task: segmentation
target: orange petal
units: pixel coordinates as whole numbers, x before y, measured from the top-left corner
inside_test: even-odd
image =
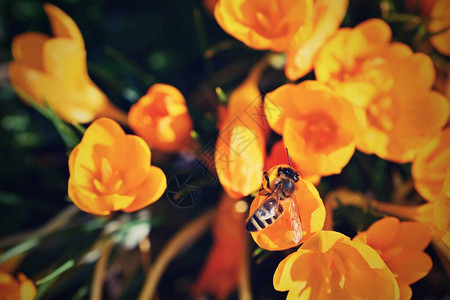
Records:
[[[147,179],[143,182],[141,186],[129,192],[132,194],[136,195],[136,200],[127,207],[122,210],[128,212],[132,212],[140,209],[153,203],[161,197],[165,190],[167,186],[166,176],[160,168],[151,165],[148,175]]]
[[[422,223],[405,221],[400,223],[397,236],[394,240],[390,247],[394,248],[397,247],[402,247],[406,249],[410,249],[423,250],[428,246],[431,241],[431,234],[429,229]]]
[[[295,80],[305,75],[312,70],[313,63],[317,53],[325,43],[339,27],[346,13],[348,4],[348,0],[318,0],[314,2],[314,19],[310,30],[309,27],[306,34],[300,30],[296,33],[301,37],[294,36],[288,51],[285,71],[286,77],[291,80]]]
[[[265,115],[270,126],[273,130],[279,134],[283,134],[284,124],[287,118],[293,118],[298,114],[297,107],[292,100],[295,98],[295,92],[298,88],[298,86],[293,84],[286,84],[267,94],[266,94],[264,102],[264,109]]]
[[[433,63],[430,57],[422,53],[416,53],[411,56],[400,59],[393,65],[397,68],[392,70],[395,80],[395,85],[394,89],[395,97],[399,99],[404,99],[404,101],[411,101],[408,99],[414,98],[419,94],[429,91],[435,80],[435,71]]]
[[[84,41],[81,33],[78,27],[74,21],[64,12],[59,8],[49,3],[44,4],[44,9],[49,18],[51,25],[53,33],[56,37],[68,38],[72,40],[81,47],[84,48]]]
[[[367,233],[367,243],[372,247],[376,249],[385,249],[391,246],[391,245],[395,240],[398,236],[400,226],[400,222],[397,218],[393,217],[386,217],[374,223],[368,228]]]
[[[432,265],[432,261],[430,257],[422,251],[413,249],[403,249],[403,251],[398,255],[390,259],[386,262],[393,273],[397,275],[397,280],[404,283],[411,284],[426,276],[431,269]]]
[[[43,49],[45,42],[51,38],[49,36],[39,33],[25,33],[14,37],[12,44],[12,54],[15,61],[28,65],[31,67],[41,71],[43,71]]]
[[[388,24],[384,21],[380,19],[370,19],[358,24],[355,28],[355,30],[360,31],[364,36],[368,42],[373,43],[385,44],[390,42],[392,35],[391,29]]]
[[[449,1],[445,0],[437,0],[433,6],[430,16],[429,28],[428,28],[431,33],[435,33],[447,28],[450,26],[450,18],[447,11],[450,11],[450,5]],[[436,49],[436,50],[445,55],[450,56],[450,30],[446,30],[446,31],[436,35],[433,35],[430,40],[432,44]]]
[[[412,290],[409,285],[401,282],[399,282],[400,298],[400,300],[410,300],[412,297]]]

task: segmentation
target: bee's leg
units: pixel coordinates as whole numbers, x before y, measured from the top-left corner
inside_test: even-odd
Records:
[[[263,173],[264,177],[267,182],[267,187],[270,191],[270,179],[267,172],[265,170]]]

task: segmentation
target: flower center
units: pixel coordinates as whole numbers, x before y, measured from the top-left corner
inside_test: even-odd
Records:
[[[124,182],[120,178],[119,173],[116,169],[114,172],[110,163],[107,158],[102,158],[101,162],[100,171],[100,179],[94,179],[94,184],[99,193],[104,194],[112,194],[118,191]]]
[[[326,149],[328,145],[332,144],[336,134],[337,126],[333,120],[327,115],[322,113],[316,113],[308,116],[307,119],[307,123],[304,130],[303,135],[307,145],[307,147],[310,151],[315,152],[318,150],[322,150]]]
[[[369,104],[366,109],[367,118],[370,124],[380,130],[387,132],[392,131],[394,126],[395,110],[392,97],[388,95],[381,95],[372,100]]]

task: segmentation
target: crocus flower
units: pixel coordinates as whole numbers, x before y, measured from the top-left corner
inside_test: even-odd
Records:
[[[92,81],[88,76],[86,62],[86,52],[82,35],[74,21],[58,7],[47,3],[44,8],[50,20],[53,33],[53,37],[38,33],[24,33],[14,38],[12,45],[12,53],[14,60],[9,66],[10,79],[14,87],[32,98],[39,104],[43,105],[45,101],[64,121],[79,123],[87,123],[98,117],[103,116],[111,117],[122,122],[126,122],[125,114],[112,105],[106,96]]]
[[[267,94],[265,101],[265,110],[268,121],[272,129],[283,136],[284,145],[288,148],[292,159],[299,168],[300,172],[305,176],[323,176],[340,173],[342,169],[349,161],[355,151],[356,137],[362,131],[358,115],[350,103],[341,97],[324,84],[316,81],[304,81],[298,84],[287,84]]]
[[[172,86],[165,84],[154,84],[148,91],[138,102],[131,107],[128,116],[129,126],[150,145],[150,147],[164,151],[180,151],[187,145],[190,140],[190,133],[192,129],[192,121],[186,106],[185,99],[179,90]]]
[[[436,0],[431,10],[430,17],[430,21],[428,26],[428,30],[434,35],[429,39],[437,51],[447,56],[450,56],[450,30],[448,29],[450,26],[450,14],[448,13],[450,10],[450,1],[446,0]]]
[[[251,194],[259,188],[261,183],[265,157],[265,144],[267,127],[263,112],[261,95],[257,87],[257,84],[263,70],[263,65],[257,65],[250,73],[247,78],[239,87],[234,90],[229,99],[226,116],[222,123],[216,145],[215,157],[215,164],[219,180],[227,193],[234,198],[239,199]]]
[[[314,235],[303,244],[301,248],[284,259],[277,267],[273,279],[275,289],[281,291],[289,291],[286,299],[399,299],[399,289],[394,276],[376,251],[364,243],[350,240],[350,238],[340,233],[332,231],[322,231]]]
[[[151,151],[143,139],[137,136],[125,134],[119,125],[111,119],[102,118],[93,122],[86,131],[80,143],[73,150],[69,158],[69,168],[70,176],[68,184],[68,193],[70,198],[81,210],[98,215],[107,215],[115,211],[121,210],[127,212],[132,212],[140,209],[154,202],[160,198],[166,187],[166,177],[161,169],[151,165]]]
[[[214,243],[201,273],[196,283],[193,288],[194,294],[211,294],[215,296],[219,299],[226,299],[230,292],[236,289],[239,283],[241,266],[243,262],[243,256],[246,255],[246,235],[244,227],[245,210],[240,209],[240,204],[246,205],[245,201],[237,201],[224,193],[216,211],[212,230],[214,238]]]
[[[0,272],[0,299],[9,300],[32,300],[35,298],[37,291],[35,286],[32,281],[27,278],[24,274],[20,273],[18,274],[17,279],[7,273]]]
[[[449,106],[448,101],[443,95],[431,90],[435,77],[435,71],[431,59],[423,53],[413,53],[408,46],[398,43],[390,43],[391,37],[391,30],[383,20],[373,19],[364,22],[352,29],[341,29],[322,49],[315,64],[315,72],[318,80],[327,84],[353,104],[364,111],[367,123],[362,134],[358,135],[357,148],[362,151],[369,154],[373,153],[384,159],[401,163],[410,162],[416,154],[418,148],[429,138],[439,131],[446,123],[449,116]]]
[[[445,128],[428,141],[421,147],[412,165],[412,176],[414,180],[414,184],[417,191],[428,201],[434,201],[441,193],[447,169],[450,167],[450,128]]]
[[[222,0],[215,6],[215,17],[220,26],[227,32],[250,47],[257,49],[267,49],[278,52],[288,53],[288,59],[286,67],[286,76],[293,80],[302,76],[311,71],[315,55],[326,40],[336,31],[345,15],[348,4],[348,0],[294,0],[282,1],[278,0],[270,1],[246,0]]]
[[[400,222],[396,217],[387,217],[374,223],[365,231],[360,233],[352,239],[355,241],[359,241],[367,244],[378,252],[396,278],[400,291],[400,299],[410,299],[412,295],[412,289],[408,286],[419,280],[427,275],[431,269],[432,265],[432,260],[424,251],[431,241],[431,234],[427,227],[421,223],[408,221]]]
[[[294,247],[306,240],[314,233],[320,231],[323,227],[325,220],[325,209],[321,198],[317,190],[312,183],[305,180],[300,177],[298,181],[296,190],[291,200],[285,199],[284,202],[289,201],[295,201],[298,212],[301,222],[303,239],[296,241],[292,238],[292,232],[290,210],[286,208],[293,206],[287,205],[279,219],[275,220],[271,225],[259,231],[251,232],[254,241],[262,248],[269,250],[281,250]],[[255,211],[268,197],[258,193],[250,207],[249,215],[251,216]],[[268,171],[268,175],[271,182],[277,177],[277,171],[279,167],[288,167],[288,165],[278,165],[273,167]]]

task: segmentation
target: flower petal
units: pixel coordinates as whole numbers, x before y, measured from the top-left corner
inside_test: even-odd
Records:
[[[15,61],[25,64],[40,71],[43,71],[43,49],[44,45],[50,38],[49,36],[39,33],[25,33],[14,37],[12,44],[12,54]]]
[[[63,11],[59,8],[49,3],[44,4],[44,9],[48,16],[50,20],[52,28],[53,34],[57,37],[69,38],[70,39],[80,46],[84,48],[84,41],[81,33],[78,27],[74,21]]]

